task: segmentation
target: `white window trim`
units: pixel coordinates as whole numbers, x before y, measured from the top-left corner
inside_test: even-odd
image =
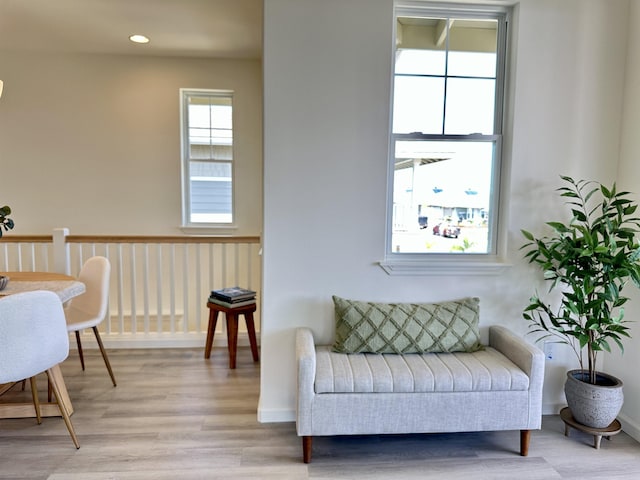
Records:
[[[467,254],[465,258],[459,259],[444,258],[416,259],[395,259],[391,261],[383,261],[378,263],[388,275],[407,275],[424,276],[435,275],[439,276],[448,275],[499,275],[512,266],[499,258],[492,256],[489,260],[484,254],[482,259],[474,258],[467,258],[473,255]]]
[[[389,124],[389,141],[387,187],[387,206],[385,254],[379,265],[388,275],[413,275],[417,276],[444,275],[499,275],[512,266],[506,261],[507,245],[507,203],[505,198],[508,191],[508,183],[505,178],[508,160],[503,144],[507,141],[505,133],[505,113],[509,99],[507,85],[508,65],[502,65],[502,74],[497,79],[503,98],[502,109],[494,111],[502,125],[502,140],[496,144],[500,158],[499,171],[494,172],[493,184],[497,186],[493,194],[499,196],[492,201],[497,211],[491,218],[495,232],[490,240],[494,243],[489,254],[433,253],[393,253],[392,248],[393,184],[394,178],[393,157],[395,156],[394,137],[392,130],[392,117]],[[393,19],[394,25],[393,42],[396,38],[397,16],[411,14],[422,16],[453,13],[457,15],[467,13],[474,18],[480,15],[504,15],[507,27],[498,40],[504,50],[503,62],[508,64],[509,54],[509,40],[511,20],[511,8],[499,5],[449,4],[419,1],[403,1],[395,3]],[[391,103],[393,99],[395,67],[391,73]],[[395,60],[396,49],[394,44],[391,61]]]
[[[184,234],[218,234],[231,233],[237,229],[236,204],[236,189],[235,158],[231,161],[232,189],[231,197],[232,207],[232,222],[226,223],[206,223],[202,222],[194,223],[190,222],[191,212],[191,196],[188,148],[189,150],[188,129],[185,122],[188,117],[187,110],[188,106],[185,101],[186,94],[193,94],[204,93],[233,98],[235,92],[231,90],[205,89],[193,88],[179,88],[180,113],[181,163],[181,182],[182,192],[181,196],[182,206],[182,222],[179,228]],[[235,139],[235,124],[233,130]]]

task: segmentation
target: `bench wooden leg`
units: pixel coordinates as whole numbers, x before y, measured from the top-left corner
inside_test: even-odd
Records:
[[[521,430],[520,433],[520,455],[523,456],[527,456],[528,454],[529,445],[530,441],[530,430]]]
[[[303,436],[302,438],[303,454],[303,459],[304,463],[308,463],[307,464],[311,462],[312,444],[312,436]]]

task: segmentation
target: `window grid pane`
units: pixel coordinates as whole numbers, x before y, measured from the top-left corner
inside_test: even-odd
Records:
[[[496,53],[490,52],[485,53],[479,52],[459,52],[451,51],[448,54],[447,73],[449,76],[466,77],[472,77],[491,78],[495,79],[496,73],[496,62],[497,58]]]
[[[447,93],[445,119],[445,133],[466,135],[479,133],[489,135],[493,133],[494,125],[495,80],[468,78],[464,79],[458,78],[448,78],[447,83]]]
[[[443,120],[444,89],[445,85],[444,78],[422,77],[411,76],[407,77],[399,76],[396,80],[396,86],[394,96],[394,124],[393,129],[394,133],[409,133],[413,132],[432,133],[441,133]]]

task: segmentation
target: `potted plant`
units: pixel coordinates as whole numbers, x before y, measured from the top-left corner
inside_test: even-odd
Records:
[[[12,213],[10,207],[5,205],[6,206],[0,207],[0,237],[4,236],[3,235],[3,227],[5,231],[7,231],[13,228],[14,224],[13,220],[7,217]]]
[[[613,345],[624,351],[622,340],[629,335],[628,321],[624,317],[624,305],[629,299],[621,294],[629,279],[636,287],[640,287],[640,246],[635,238],[640,229],[640,219],[634,215],[638,206],[629,198],[630,192],[618,192],[615,183],[610,189],[599,183],[561,176],[566,185],[557,189],[571,211],[572,217],[568,223],[548,222],[554,234],[537,238],[530,232],[521,230],[528,242],[522,246],[528,262],[539,266],[550,285],[549,292],[559,289],[560,305],[555,309],[543,301],[537,293],[530,300],[530,304],[524,309],[523,316],[529,323],[530,331],[542,335],[539,340],[549,339],[569,345],[577,356],[581,369],[568,371],[565,391],[568,405],[575,420],[584,425],[596,428],[604,428],[614,421],[622,406],[622,382],[615,377],[596,371],[598,354],[603,351],[610,352]]]

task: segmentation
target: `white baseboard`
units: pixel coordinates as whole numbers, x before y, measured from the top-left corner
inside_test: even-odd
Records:
[[[561,412],[559,411],[567,405],[565,404],[546,403],[542,405],[542,414],[545,415],[557,415]]]
[[[290,410],[270,410],[258,409],[258,414],[257,418],[260,423],[278,423],[295,422],[295,412]]]
[[[295,422],[296,418],[296,414],[295,409],[288,409],[284,408],[274,409],[273,408],[269,409],[262,407],[262,400],[260,399],[258,407],[258,411],[257,418],[260,423],[274,423]]]
[[[624,414],[619,414],[618,419],[621,423],[623,431],[633,438],[640,443],[640,426],[637,422],[632,420]]]

